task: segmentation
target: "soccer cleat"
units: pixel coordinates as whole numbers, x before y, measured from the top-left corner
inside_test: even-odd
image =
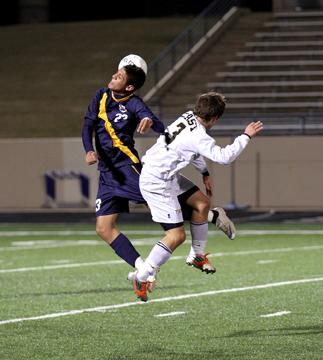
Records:
[[[141,282],[137,279],[136,275],[132,281],[134,290],[137,296],[140,300],[145,302],[148,300],[147,291],[147,282]]]
[[[218,207],[211,210],[213,214],[217,211],[218,215],[215,222],[211,221],[216,225],[216,227],[225,233],[228,238],[232,240],[235,238],[236,234],[236,230],[234,224],[228,217],[224,209],[220,207]]]
[[[208,254],[204,254],[206,255],[198,255],[193,258],[187,258],[186,263],[187,265],[192,266],[196,268],[201,270],[202,272],[211,273],[215,273],[216,271],[215,267],[210,263],[207,257]]]
[[[147,281],[147,289],[149,292],[153,292],[155,290],[156,286],[156,275],[157,274],[148,276]],[[130,281],[134,281],[132,280],[136,277],[137,271],[129,272],[127,278]]]

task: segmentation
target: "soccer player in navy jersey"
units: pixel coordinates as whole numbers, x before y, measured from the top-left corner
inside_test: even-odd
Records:
[[[126,65],[114,74],[107,87],[98,90],[89,106],[85,116],[82,134],[83,145],[86,153],[85,162],[90,165],[98,162],[98,168],[100,172],[98,192],[96,202],[96,233],[113,248],[116,254],[132,266],[138,268],[142,259],[127,237],[116,228],[116,222],[120,213],[129,212],[129,200],[144,203],[139,187],[139,177],[141,170],[141,165],[138,154],[134,146],[134,131],[144,134],[151,128],[158,133],[163,133],[164,125],[150,110],[139,97],[134,94],[135,90],[140,88],[145,83],[145,74],[142,69],[133,65]],[[93,132],[95,136],[95,151],[92,142]]]
[[[134,146],[134,131],[144,134],[151,129],[160,134],[164,132],[164,125],[134,92],[144,84],[146,75],[142,69],[134,65],[126,65],[118,70],[113,76],[107,87],[99,89],[92,100],[85,115],[82,133],[83,145],[86,153],[85,160],[89,166],[97,162],[100,173],[98,191],[96,201],[96,232],[103,240],[113,248],[117,255],[123,259],[134,268],[139,269],[143,263],[143,259],[126,236],[117,229],[116,223],[120,213],[129,212],[129,201],[134,201],[138,203],[145,203],[139,188],[139,177],[141,170],[141,163],[137,152]],[[185,220],[198,219],[200,212],[209,213],[209,220],[215,224],[232,240],[236,234],[233,223],[226,217],[225,213],[221,208],[209,212],[209,199],[191,181],[181,176],[181,193],[179,200],[182,206]],[[206,168],[202,171],[203,179],[207,191],[210,196],[212,189],[211,180]],[[199,237],[199,225],[191,222],[192,240]],[[92,141],[93,133],[95,137],[95,150]],[[192,245],[191,251],[195,252]],[[155,277],[151,277],[152,283]]]

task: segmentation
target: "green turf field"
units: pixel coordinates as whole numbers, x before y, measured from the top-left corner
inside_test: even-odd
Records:
[[[50,225],[36,226],[28,225],[0,226],[0,360],[88,359],[93,360],[172,359],[176,360],[231,359],[323,359],[323,226],[277,225],[238,226],[238,237],[233,242],[211,227],[208,249],[212,255],[209,259],[217,266],[217,274],[207,275],[187,266],[184,261],[189,250],[190,236],[159,273],[157,288],[147,303],[138,302],[126,277],[130,267],[118,260],[114,253],[95,236],[92,226]],[[153,243],[163,235],[158,226],[130,224],[122,227],[138,247],[143,256],[147,255]]]

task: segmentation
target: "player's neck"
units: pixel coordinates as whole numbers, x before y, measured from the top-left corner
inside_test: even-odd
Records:
[[[119,93],[112,90],[111,91],[111,92],[113,100],[118,102],[127,100],[129,98],[135,94],[133,92],[127,93],[128,92],[123,93]]]
[[[215,124],[218,119],[217,118],[213,118],[211,121],[207,122],[202,118],[198,116],[196,116],[196,118],[201,125],[205,128],[207,129],[211,129]]]
[[[196,116],[196,118],[201,125],[206,128],[207,128],[207,124],[203,119],[198,116]]]

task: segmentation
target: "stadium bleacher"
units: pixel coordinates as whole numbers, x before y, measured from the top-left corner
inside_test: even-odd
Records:
[[[213,89],[224,93],[228,100],[226,116],[251,113],[270,114],[280,113],[317,114],[322,111],[323,89],[323,33],[321,25],[323,18],[323,11],[298,11],[285,13],[255,12],[241,9],[235,19],[180,75],[171,76],[166,91],[158,93],[147,102],[166,122],[192,106],[197,94]],[[124,34],[120,33],[111,46],[99,47],[104,38],[109,39],[112,29],[119,23],[115,20],[107,22],[64,24],[23,25],[3,28],[0,34],[3,48],[0,64],[6,86],[0,92],[1,118],[0,137],[79,136],[79,124],[87,103],[97,88],[102,86],[113,69],[113,64],[124,52],[124,42],[118,47],[118,41]],[[143,20],[131,20],[128,25],[132,35],[126,52],[139,52],[150,62],[169,42],[174,36],[190,22],[191,18],[176,19]],[[162,36],[150,40],[147,30],[153,23],[164,28]],[[75,39],[81,36],[84,42],[76,44]],[[146,86],[141,95],[150,90]],[[167,20],[167,28],[161,24]],[[152,71],[148,80],[154,76]]]
[[[323,108],[323,34],[322,30],[323,16],[323,11],[300,11],[273,14],[267,13],[241,13],[237,21],[231,25],[230,30],[217,40],[190,70],[189,74],[184,74],[168,94],[159,99],[164,116],[171,118],[174,114],[192,107],[196,94],[211,90],[222,92],[227,96],[228,104],[225,117],[235,116],[239,114],[269,114],[273,116],[283,113],[292,115],[297,113],[310,116],[321,113]]]

